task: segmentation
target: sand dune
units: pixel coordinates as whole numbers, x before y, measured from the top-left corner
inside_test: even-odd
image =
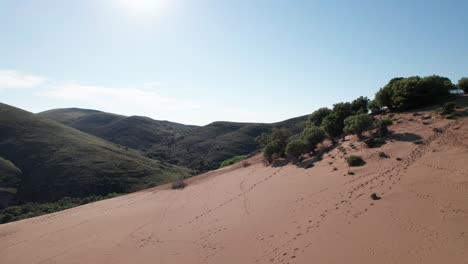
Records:
[[[245,168],[239,164],[193,178],[184,190],[170,190],[164,187],[156,188],[52,214],[0,226],[0,263],[170,263],[426,263],[468,263],[468,119],[450,120],[434,118],[424,121],[418,116],[399,114],[401,122],[393,126],[394,140],[379,148],[369,149],[361,142],[356,142],[352,137],[343,143],[347,153],[361,155],[367,162],[366,166],[349,169],[340,150],[334,149],[312,168],[304,169],[291,164],[283,166],[266,166],[259,155],[248,160],[252,164]],[[390,158],[379,158],[379,151],[384,151]],[[371,193],[376,193],[382,200],[371,200]],[[347,175],[351,169],[356,175]]]

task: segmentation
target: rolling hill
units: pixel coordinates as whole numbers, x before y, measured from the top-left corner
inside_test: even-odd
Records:
[[[191,175],[191,170],[141,156],[138,152],[114,144],[51,120],[5,104],[0,104],[0,158],[0,170],[10,172],[0,179],[0,187],[17,189],[15,199],[18,203],[55,201],[65,197],[85,197],[91,195],[105,195],[111,193],[125,193],[165,183]]]
[[[259,145],[254,139],[264,132],[268,132],[275,127],[288,127],[297,133],[302,131],[306,116],[299,117],[272,124],[256,123],[215,122],[202,127],[184,125],[171,122],[154,120],[146,117],[134,116],[129,117],[93,110],[73,108],[65,108],[46,111],[38,114],[72,127],[120,145],[135,149],[148,157],[187,167],[201,171],[205,171],[218,168],[221,162],[234,156],[249,154],[259,149]]]

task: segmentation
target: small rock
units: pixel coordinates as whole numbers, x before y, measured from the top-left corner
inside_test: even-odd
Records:
[[[371,199],[375,200],[379,200],[382,198],[380,197],[375,193],[372,193],[371,195]]]

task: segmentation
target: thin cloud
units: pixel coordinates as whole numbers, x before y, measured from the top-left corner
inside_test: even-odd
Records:
[[[195,101],[162,96],[158,93],[147,88],[128,88],[108,87],[89,85],[85,85],[77,83],[64,83],[38,93],[39,95],[64,101],[70,105],[78,105],[95,108],[101,110],[110,112],[126,114],[130,113],[136,115],[144,115],[158,118],[164,118],[171,112],[177,111],[186,112],[198,109],[202,106]]]
[[[38,76],[30,75],[23,74],[17,71],[13,70],[0,70],[0,90],[5,89],[18,89],[31,88],[39,86],[44,83],[46,79],[42,77]]]

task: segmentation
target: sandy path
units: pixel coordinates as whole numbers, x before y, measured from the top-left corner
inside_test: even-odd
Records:
[[[423,138],[424,144],[395,140],[378,149],[369,149],[359,142],[354,142],[354,149],[349,146],[350,140],[343,143],[349,153],[362,155],[367,162],[367,166],[352,169],[356,175],[348,175],[348,167],[337,148],[312,168],[307,170],[290,165],[275,168],[263,165],[259,157],[252,158],[252,165],[245,168],[239,166],[194,179],[185,190],[169,190],[153,189],[95,203],[53,214],[0,226],[0,263],[237,263],[468,263],[468,121],[432,120],[430,126],[409,120],[408,115],[401,115],[404,122],[394,127],[394,132],[417,134]],[[378,157],[378,151],[385,151],[391,158],[383,159]],[[374,192],[383,197],[374,202],[369,195]],[[432,127],[442,128],[442,133],[432,131]]]

